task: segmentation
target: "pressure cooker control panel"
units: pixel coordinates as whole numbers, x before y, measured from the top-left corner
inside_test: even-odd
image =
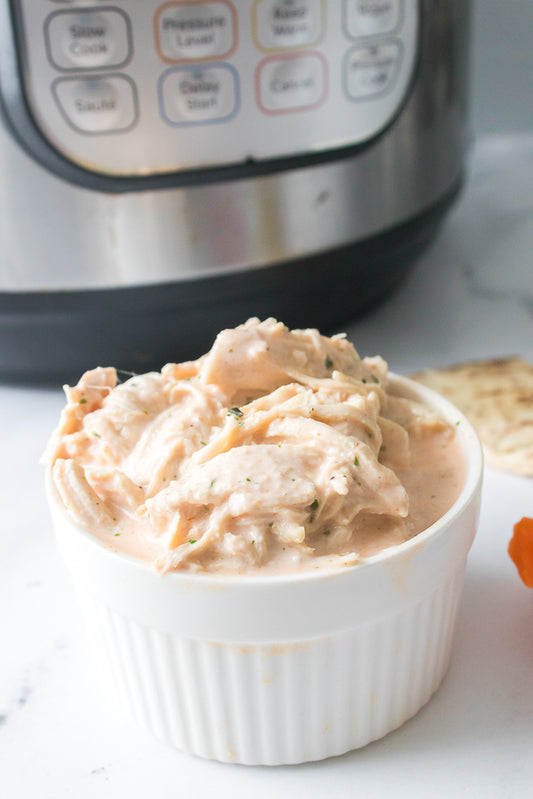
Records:
[[[419,27],[418,0],[178,0],[170,3],[157,0],[18,0],[20,49],[26,98],[33,116],[46,138],[68,159],[86,168],[107,175],[140,176],[321,152],[368,141],[386,127],[405,100],[416,65]]]

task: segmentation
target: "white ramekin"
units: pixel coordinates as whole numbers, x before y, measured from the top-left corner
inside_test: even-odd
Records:
[[[455,426],[467,468],[464,489],[455,504],[437,523],[406,543],[390,548],[358,565],[335,571],[276,576],[228,576],[179,573],[161,576],[146,563],[112,551],[87,532],[75,527],[67,518],[48,478],[47,489],[58,544],[76,585],[98,658],[125,707],[160,739],[184,751],[226,762],[276,765],[318,760],[360,747],[400,726],[423,706],[438,687],[447,669],[467,556],[476,531],[482,478],[482,452],[477,436],[463,415],[439,395],[407,379],[392,377],[392,383],[405,394],[436,409]]]

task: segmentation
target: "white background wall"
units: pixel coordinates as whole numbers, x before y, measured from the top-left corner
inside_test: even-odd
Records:
[[[533,0],[473,0],[472,39],[472,87],[471,102],[472,124],[476,133],[520,131],[533,133]]]

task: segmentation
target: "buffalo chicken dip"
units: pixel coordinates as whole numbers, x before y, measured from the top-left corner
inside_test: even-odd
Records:
[[[451,508],[463,485],[463,464],[452,426],[433,411],[402,395],[387,374],[387,365],[381,357],[361,358],[343,334],[328,338],[313,329],[291,331],[279,321],[251,319],[240,327],[220,332],[210,352],[194,361],[167,365],[161,370],[119,381],[115,368],[96,368],[85,373],[75,387],[65,387],[67,404],[45,454],[55,492],[71,520],[114,550],[152,562],[161,573],[177,570],[235,573],[273,573],[348,566],[417,535]]]

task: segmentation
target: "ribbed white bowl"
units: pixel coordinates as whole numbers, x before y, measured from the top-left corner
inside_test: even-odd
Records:
[[[97,656],[114,690],[130,713],[159,738],[184,751],[223,761],[272,765],[317,760],[360,747],[398,727],[422,707],[438,687],[447,668],[466,561],[477,524],[483,458],[478,440],[465,418],[445,400],[415,384],[396,378],[402,390],[434,407],[453,423],[459,422],[457,429],[467,466],[466,486],[452,509],[426,532],[361,564],[335,572],[246,578],[180,573],[161,576],[144,563],[109,550],[87,532],[75,528],[62,511],[49,480],[48,491],[57,539],[75,581]]]

